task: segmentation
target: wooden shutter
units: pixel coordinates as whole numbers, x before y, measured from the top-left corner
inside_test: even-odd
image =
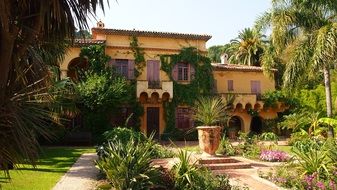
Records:
[[[227,83],[228,87],[228,91],[233,91],[234,89],[233,84],[233,80],[228,80]]]
[[[178,81],[178,64],[175,64],[172,70],[172,76],[173,80]]]
[[[194,80],[195,76],[195,70],[194,65],[193,67],[190,63],[189,65],[190,75],[190,81],[193,80]]]
[[[153,66],[153,62],[150,60],[148,60],[147,63],[147,80],[149,81],[153,81],[153,70],[154,70]]]
[[[133,79],[135,78],[134,74],[135,64],[134,60],[128,60],[128,79],[132,80]]]
[[[254,93],[261,93],[261,90],[260,81],[251,81],[251,92]]]

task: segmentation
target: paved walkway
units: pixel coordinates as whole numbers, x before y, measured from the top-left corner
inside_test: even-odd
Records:
[[[60,180],[55,186],[52,190],[93,190],[95,187],[99,170],[95,166],[94,161],[97,157],[96,153],[84,153],[69,170]],[[257,171],[260,170],[265,170],[281,163],[276,163],[260,162],[247,159],[240,157],[235,157],[235,158],[244,162],[250,162],[254,168],[250,169],[238,169],[226,170],[225,173],[229,174],[230,178],[231,184],[236,185],[249,187],[250,190],[272,190],[283,189],[266,180],[259,177]],[[162,159],[157,161],[157,163],[152,163],[155,165],[164,165],[169,169],[178,159]],[[193,142],[173,142],[180,147],[197,145],[199,142]]]
[[[94,161],[97,157],[96,153],[86,153],[81,155],[81,156],[76,162],[69,170],[60,180],[55,186],[52,190],[93,190],[95,187],[96,182],[99,171],[94,165]]]

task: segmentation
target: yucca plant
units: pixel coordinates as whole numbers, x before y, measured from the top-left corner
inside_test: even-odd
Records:
[[[230,107],[227,105],[227,101],[225,101],[219,97],[202,97],[196,101],[194,111],[195,112],[194,117],[195,120],[207,126],[216,125],[222,123],[226,120],[228,119],[227,110]]]
[[[198,166],[196,162],[192,163],[191,162],[190,154],[186,151],[181,150],[178,155],[179,161],[172,167],[172,171],[175,183],[174,185],[174,189],[179,190],[192,190],[215,189],[213,190],[222,189],[231,189],[228,183],[227,176],[216,176],[218,177],[213,176],[211,172],[206,168]]]
[[[151,161],[151,158],[153,142],[151,140],[140,143],[136,143],[134,138],[132,138],[126,144],[119,141],[110,141],[105,149],[105,155],[107,156],[101,158],[100,160],[96,161],[97,166],[106,174],[107,178],[111,183],[113,187],[117,190],[136,189],[142,190],[143,189],[148,189],[153,184],[152,181],[157,177],[157,173],[155,169],[150,165]]]

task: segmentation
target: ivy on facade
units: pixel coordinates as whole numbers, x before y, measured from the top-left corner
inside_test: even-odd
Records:
[[[166,128],[164,133],[172,137],[178,135],[175,133],[180,131],[175,128],[175,115],[176,107],[180,105],[187,106],[192,106],[198,97],[204,96],[211,95],[213,91],[214,78],[212,72],[211,60],[207,57],[202,55],[196,48],[192,47],[188,47],[181,50],[179,54],[169,55],[160,55],[161,63],[161,70],[167,73],[173,83],[174,95],[172,101],[164,103],[166,123]],[[174,80],[172,76],[172,72],[174,67],[177,63],[187,63],[194,67],[195,73],[194,78],[187,84],[183,84],[178,82]]]
[[[140,47],[138,43],[138,38],[136,36],[132,36],[130,40],[130,46],[134,56],[135,62],[135,78],[137,78],[142,72],[146,64],[144,55],[144,51],[143,48]]]

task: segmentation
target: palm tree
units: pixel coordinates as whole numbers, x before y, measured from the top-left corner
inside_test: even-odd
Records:
[[[240,64],[252,66],[258,66],[262,65],[260,59],[263,53],[265,45],[266,45],[266,40],[264,39],[264,35],[261,34],[258,30],[249,28],[245,28],[244,30],[240,31],[238,36],[235,40],[231,40],[231,46],[228,51],[234,53],[230,56],[229,60],[231,63],[235,63]]]
[[[14,163],[14,165],[23,161],[28,161],[32,164],[37,157],[38,149],[37,135],[51,136],[46,127],[52,122],[59,122],[59,113],[62,109],[55,104],[60,98],[60,94],[66,92],[53,85],[50,70],[50,65],[57,65],[62,58],[67,46],[65,39],[72,39],[75,35],[76,26],[81,30],[88,28],[87,20],[88,16],[94,15],[98,4],[103,9],[103,0],[61,0],[57,1],[51,0],[17,0],[13,1],[9,0],[0,0],[0,116],[0,169],[7,171],[9,163]]]
[[[284,76],[284,86],[289,89],[293,89],[299,86],[303,81],[307,80],[308,75],[319,72],[323,72],[326,96],[327,116],[331,118],[332,114],[331,87],[330,82],[330,70],[332,66],[336,61],[337,55],[337,24],[336,20],[337,8],[335,1],[329,0],[272,0],[272,10],[259,19],[263,20],[271,26],[272,30],[271,38],[276,50],[277,54],[282,56],[286,64]],[[333,130],[330,126],[330,135],[333,135]]]

